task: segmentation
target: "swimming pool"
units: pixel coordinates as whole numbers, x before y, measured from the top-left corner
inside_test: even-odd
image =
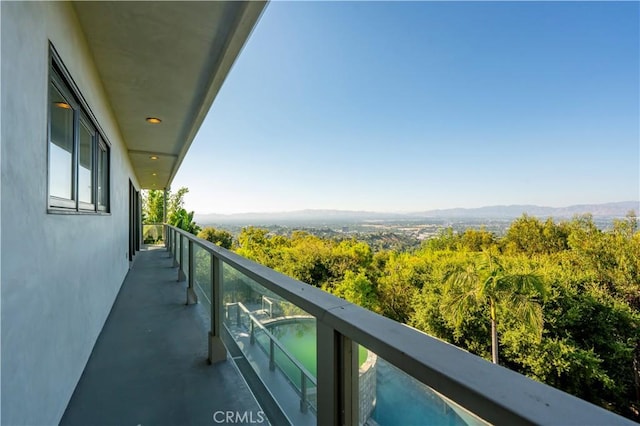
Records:
[[[365,396],[367,392],[363,389],[364,380],[370,380],[364,376],[362,367],[367,359],[370,351],[360,345],[359,349],[360,379],[360,390],[361,398],[369,398],[368,404],[361,405],[361,412],[365,411],[378,425],[445,425],[454,426],[472,424],[482,424],[472,416],[465,415],[462,410],[453,408],[452,404],[441,397],[427,386],[414,379],[380,358],[375,361],[373,373],[373,395]],[[316,360],[316,326],[314,318],[281,319],[264,325],[280,343],[308,372],[315,379],[317,375]],[[300,368],[277,347],[274,354],[276,364],[284,373],[300,393],[302,382]],[[256,332],[255,339],[268,354],[269,348],[269,337],[263,331]],[[315,393],[312,385],[308,380],[305,386],[307,392]]]

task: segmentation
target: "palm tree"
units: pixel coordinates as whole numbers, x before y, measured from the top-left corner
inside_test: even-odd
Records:
[[[492,253],[486,253],[486,258],[478,263],[471,263],[465,266],[459,266],[447,272],[444,277],[444,287],[443,314],[452,320],[456,326],[461,325],[468,313],[480,306],[488,306],[491,323],[492,362],[498,364],[498,341],[497,326],[498,322],[497,313],[499,305],[529,330],[541,338],[543,326],[542,309],[537,300],[545,297],[546,291],[541,277],[532,273],[507,273]]]

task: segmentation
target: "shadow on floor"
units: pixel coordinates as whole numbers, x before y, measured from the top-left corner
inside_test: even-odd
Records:
[[[127,276],[61,421],[61,425],[176,425],[225,424],[229,412],[234,413],[234,424],[266,424],[266,417],[232,361],[207,365],[207,340],[208,326],[202,305],[185,306],[186,285],[177,281],[177,273],[167,252],[159,247],[148,247],[139,253],[133,267]]]

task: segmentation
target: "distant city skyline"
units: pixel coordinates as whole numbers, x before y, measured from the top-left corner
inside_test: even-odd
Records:
[[[402,212],[498,205],[529,204],[553,207],[635,200],[640,199],[640,4],[633,2],[271,2],[267,8],[225,82],[173,182],[171,188],[189,187],[184,206],[199,213],[275,212],[320,209]]]

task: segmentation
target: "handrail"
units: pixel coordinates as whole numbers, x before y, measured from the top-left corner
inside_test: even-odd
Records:
[[[170,225],[165,226],[192,242],[211,254],[212,258],[227,264],[274,293],[301,308],[316,318],[318,327],[323,326],[354,342],[361,344],[404,372],[430,387],[485,420],[495,424],[525,424],[554,425],[560,423],[567,425],[601,424],[614,425],[636,425],[632,421],[574,396],[490,362],[413,328],[382,316],[346,301],[322,290],[299,281]],[[323,413],[319,396],[317,413]],[[328,403],[333,412],[341,408]],[[318,392],[323,392],[319,383]]]
[[[247,314],[251,321],[255,323],[274,343],[293,364],[310,380],[313,385],[317,385],[316,381],[312,374],[295,358],[291,355],[288,351],[274,335],[262,324],[260,322],[241,302],[234,302],[240,308]]]

